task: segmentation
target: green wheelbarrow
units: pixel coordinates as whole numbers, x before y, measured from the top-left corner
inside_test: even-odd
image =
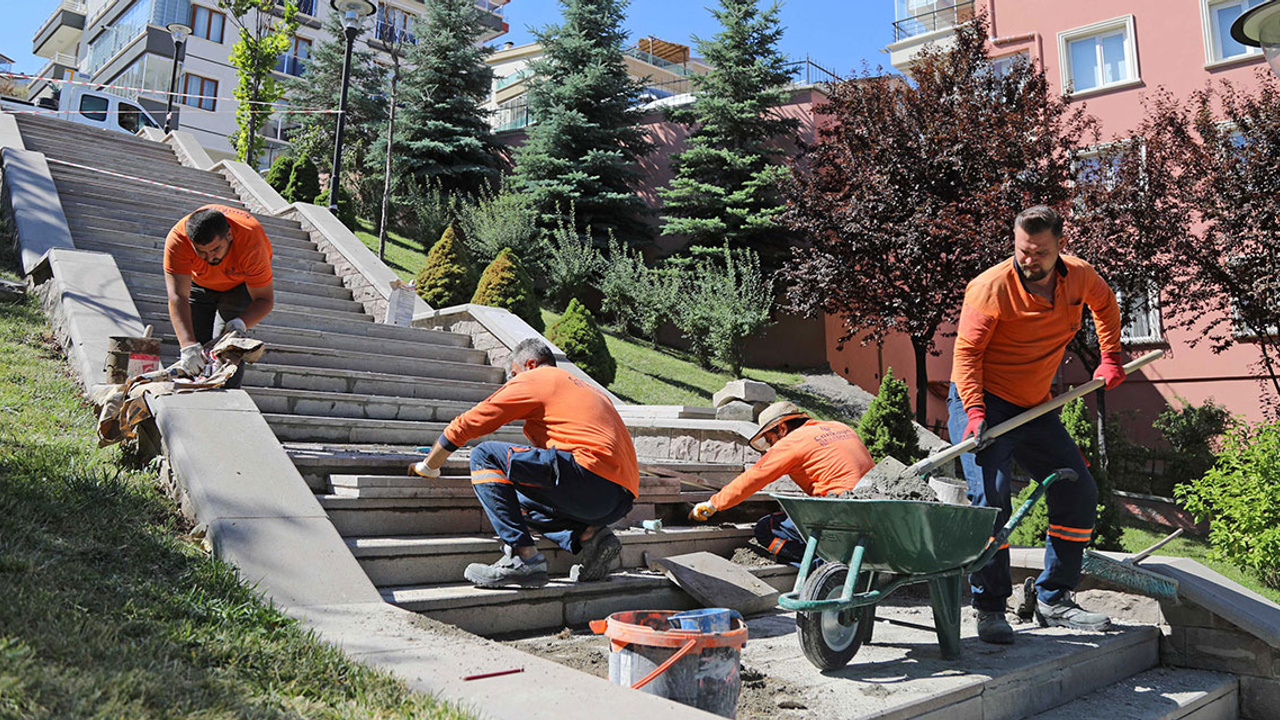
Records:
[[[854,500],[774,494],[807,542],[794,590],[779,597],[779,607],[797,612],[797,634],[806,657],[819,669],[830,670],[845,666],[870,637],[875,617],[875,605],[901,586],[928,583],[935,626],[942,657],[955,660],[960,654],[960,623],[962,584],[968,574],[986,565],[1049,486],[1058,481],[1077,479],[1074,471],[1063,468],[1045,479],[993,537],[991,533],[999,509],[899,500]],[[815,556],[827,562],[814,569]]]

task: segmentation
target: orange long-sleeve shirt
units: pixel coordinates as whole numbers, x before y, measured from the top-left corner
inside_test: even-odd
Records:
[[[810,420],[783,437],[753,465],[714,495],[710,501],[718,511],[733,507],[783,475],[787,475],[810,496],[823,496],[850,490],[875,464],[865,446],[854,430],[839,422]]]
[[[459,447],[472,439],[484,436],[511,422],[524,420],[524,433],[535,446],[569,451],[583,468],[625,488],[634,496],[639,497],[639,473],[635,449],[625,424],[608,398],[585,382],[558,367],[544,366],[523,372],[509,380],[489,397],[453,420],[443,433],[447,442]]]
[[[1024,286],[1013,258],[987,270],[968,284],[958,327],[951,378],[965,407],[985,406],[983,390],[1019,406],[1030,407],[1049,400],[1051,384],[1066,347],[1081,326],[1084,304],[1090,307],[1103,353],[1121,352],[1121,316],[1114,294],[1090,264],[1074,256],[1060,255],[1053,303],[1031,292]]]

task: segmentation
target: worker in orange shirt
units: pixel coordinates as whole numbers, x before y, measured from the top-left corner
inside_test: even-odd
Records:
[[[1040,624],[1090,630],[1106,630],[1110,624],[1108,616],[1084,610],[1071,597],[1080,575],[1083,551],[1091,537],[1096,515],[1097,488],[1082,455],[1055,412],[1049,413],[987,443],[981,441],[985,430],[1051,398],[1051,384],[1067,345],[1081,327],[1084,305],[1088,305],[1096,328],[1103,359],[1094,374],[1111,390],[1125,379],[1120,344],[1121,316],[1113,291],[1087,262],[1061,253],[1065,244],[1062,218],[1053,209],[1039,205],[1022,211],[1014,220],[1014,257],[985,271],[967,286],[958,328],[949,396],[949,431],[954,443],[976,436],[980,448],[960,457],[973,505],[999,508],[998,527],[1010,517],[1010,466],[1012,459],[1039,481],[1060,468],[1074,469],[1080,479],[1051,485],[1046,496],[1050,526],[1047,534],[1044,569],[1036,581],[1036,617]],[[1006,545],[985,568],[971,575],[973,605],[978,612],[978,635],[985,642],[1008,644],[1015,636],[1005,617],[1006,603],[1012,592],[1008,550]]]
[[[228,331],[244,332],[264,319],[274,307],[272,247],[261,224],[247,211],[220,205],[205,205],[178,221],[166,237],[163,261],[170,319],[180,347],[180,364],[192,377],[200,375],[206,363],[202,345]],[[239,387],[245,369],[242,364],[225,387]]]
[[[628,515],[639,492],[639,468],[629,431],[608,397],[591,385],[557,366],[552,351],[541,339],[531,338],[518,343],[507,360],[509,380],[487,399],[451,421],[426,458],[410,467],[410,472],[428,478],[436,477],[450,454],[469,441],[488,434],[509,423],[522,420],[530,447],[495,441],[482,442],[470,452],[472,486],[495,531],[506,546],[504,557],[490,565],[471,563],[463,576],[478,587],[537,587],[548,583],[547,560],[534,544],[530,528],[580,558],[569,579],[588,582],[606,577],[622,546],[608,526]]]
[[[814,420],[791,402],[781,401],[768,406],[759,416],[760,428],[749,444],[764,454],[758,461],[705,502],[697,504],[690,513],[690,519],[705,521],[718,511],[733,507],[785,474],[810,496],[836,495],[854,488],[861,478],[875,465],[867,449],[855,431],[843,423]],[[782,512],[775,512],[760,519],[755,528],[756,540],[782,562],[798,564],[804,554],[804,541],[794,523]]]

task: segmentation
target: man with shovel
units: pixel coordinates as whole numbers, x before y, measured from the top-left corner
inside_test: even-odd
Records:
[[[839,422],[814,420],[792,403],[781,400],[769,406],[759,415],[760,429],[749,441],[750,446],[764,454],[758,461],[705,502],[697,504],[690,513],[690,519],[705,521],[717,512],[735,506],[783,475],[788,475],[803,491],[812,496],[838,495],[854,488],[862,477],[875,466],[867,448],[853,429]],[[784,512],[776,512],[762,518],[756,525],[755,536],[780,562],[798,564],[803,558],[805,542],[798,529]]]
[[[1041,625],[1088,630],[1105,630],[1111,625],[1108,616],[1083,609],[1071,599],[1081,571],[1083,551],[1090,540],[1096,516],[1097,488],[1082,455],[1055,412],[1046,414],[989,442],[981,442],[988,425],[994,426],[1052,398],[1050,388],[1067,345],[1081,327],[1083,306],[1090,306],[1103,358],[1094,374],[1110,390],[1126,378],[1121,359],[1121,315],[1113,292],[1087,262],[1061,253],[1065,244],[1062,218],[1053,209],[1039,205],[1022,211],[1014,221],[1014,257],[987,270],[968,284],[958,327],[949,399],[949,430],[954,443],[975,436],[979,450],[960,456],[972,505],[999,508],[998,526],[1010,517],[1010,465],[1013,460],[1038,480],[1061,468],[1072,468],[1080,477],[1075,483],[1055,483],[1046,494],[1050,526],[1047,534],[1044,570],[1036,581],[1036,618]],[[1015,636],[1005,616],[1006,602],[1012,594],[1009,553],[1006,545],[986,567],[970,576],[979,638],[990,643],[1011,644]]]
[[[579,559],[569,576],[572,581],[591,581],[604,579],[621,550],[621,543],[608,526],[628,515],[639,492],[639,467],[630,434],[610,399],[596,388],[557,366],[553,353],[539,338],[522,340],[507,359],[508,381],[488,398],[453,420],[439,437],[427,457],[409,468],[411,473],[435,479],[449,455],[471,440],[488,435],[506,424],[523,420],[528,446],[488,440],[477,445],[470,453],[471,481],[476,494],[498,536],[506,546],[505,555],[493,564],[471,563],[463,576],[479,588],[537,587],[548,583],[548,563],[533,541],[531,527]]]
[[[235,331],[243,333],[263,320],[274,307],[272,247],[261,224],[246,211],[221,205],[206,205],[178,221],[166,237],[163,262],[170,320],[180,345],[180,365],[192,377],[200,376],[206,363],[202,345],[226,332]],[[223,387],[239,388],[244,370],[242,366]]]

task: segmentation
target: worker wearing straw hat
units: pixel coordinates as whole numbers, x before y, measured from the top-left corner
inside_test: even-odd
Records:
[[[750,440],[751,447],[764,453],[761,458],[707,501],[697,505],[689,515],[692,520],[707,520],[716,512],[735,506],[783,475],[788,475],[803,491],[812,496],[838,495],[854,488],[858,482],[875,464],[864,444],[854,430],[843,423],[815,420],[791,402],[782,401],[770,405],[759,416],[760,429]],[[803,558],[804,542],[797,528],[782,511],[765,516],[756,524],[755,538],[782,562],[797,563]]]

